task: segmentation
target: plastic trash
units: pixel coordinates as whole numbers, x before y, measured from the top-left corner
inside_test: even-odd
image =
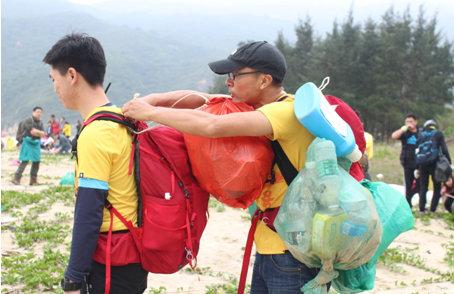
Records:
[[[264,137],[241,137],[209,138],[184,134],[185,141],[193,173],[203,189],[225,204],[233,207],[246,208],[253,203],[260,194],[271,170],[273,154],[269,140]],[[253,111],[252,107],[245,103],[234,102],[230,99],[217,97],[210,100],[201,110],[214,114],[221,115],[237,112]]]
[[[369,191],[353,178],[342,168],[337,163],[334,143],[317,137],[309,147],[305,166],[290,185],[275,221],[274,225],[278,233],[294,257],[308,266],[322,268],[318,275],[304,287],[304,293],[326,293],[326,283],[338,277],[338,270],[344,270],[356,268],[368,262],[375,253],[381,239],[381,226],[372,197]]]
[[[63,186],[74,186],[74,176],[75,178],[74,172],[68,172],[60,179],[60,183],[59,184]]]

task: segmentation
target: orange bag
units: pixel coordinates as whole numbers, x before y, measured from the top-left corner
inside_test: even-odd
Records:
[[[209,138],[185,134],[184,136],[193,173],[201,187],[220,201],[232,207],[247,208],[260,195],[262,188],[270,173],[274,155],[268,139],[264,137],[241,137]],[[254,111],[253,107],[243,102],[234,102],[229,98],[217,97],[209,100],[207,104],[200,109],[213,114],[222,115],[237,112]]]

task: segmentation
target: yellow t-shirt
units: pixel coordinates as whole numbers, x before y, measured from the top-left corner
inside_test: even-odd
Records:
[[[103,189],[108,189],[108,194],[107,199],[122,215],[125,219],[137,224],[137,210],[138,200],[134,176],[128,174],[129,164],[132,145],[132,138],[125,127],[117,123],[109,121],[96,120],[85,127],[78,139],[77,148],[78,159],[76,165],[76,177],[75,186],[78,187],[80,183],[94,183]],[[85,119],[86,120],[95,113],[101,111],[108,111],[122,113],[120,108],[113,106],[104,106],[95,108]],[[108,231],[110,222],[110,215],[108,210],[104,207],[103,216],[103,220],[100,232],[104,232]],[[127,229],[119,219],[114,216],[113,227],[113,231],[122,230]]]
[[[300,171],[304,166],[306,158],[306,152],[310,144],[314,140],[314,136],[302,125],[298,121],[294,113],[294,97],[290,94],[285,100],[265,105],[257,110],[264,114],[270,122],[273,129],[273,135],[272,140],[278,140],[284,151],[291,162]],[[288,187],[276,164],[274,168],[276,179],[274,184],[265,184],[261,194],[256,201],[257,205],[262,211],[268,208],[280,207]],[[277,233],[273,231],[260,221],[257,226],[254,238],[257,250],[261,254],[283,254],[287,247]]]
[[[72,131],[71,126],[70,124],[64,124],[62,132],[64,136],[69,137],[72,135]]]
[[[365,140],[366,141],[366,145],[365,154],[366,152],[369,160],[373,158],[373,137],[370,133],[366,132],[364,132]]]

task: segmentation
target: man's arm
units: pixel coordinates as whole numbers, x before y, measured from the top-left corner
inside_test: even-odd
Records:
[[[123,107],[123,112],[127,117],[131,117],[138,120],[151,120],[176,129],[183,132],[195,135],[214,138],[221,137],[244,136],[270,136],[274,133],[272,127],[265,115],[258,111],[242,112],[234,113],[223,115],[215,115],[200,110],[184,109],[176,109],[153,106],[140,99],[134,99],[127,103]]]
[[[393,138],[391,139],[399,140],[404,133],[408,130],[408,127],[406,126],[402,126],[402,127],[393,132],[391,136]]]
[[[225,96],[228,97],[230,96],[219,94],[209,94],[201,92],[190,90],[180,90],[163,93],[155,93],[144,96],[139,98],[154,106],[170,107],[177,108],[188,108],[192,109],[197,108],[205,104],[207,100],[213,97]]]
[[[96,181],[92,179],[80,178],[75,208],[74,223],[71,246],[71,252],[68,265],[65,272],[65,277],[75,282],[82,282],[84,278],[89,272],[91,267],[92,259],[96,246],[100,228],[102,223],[102,217],[103,209],[108,190],[100,188],[93,188]]]
[[[40,138],[45,136],[45,132],[34,128],[33,127],[30,131],[30,134],[35,137],[40,137]]]

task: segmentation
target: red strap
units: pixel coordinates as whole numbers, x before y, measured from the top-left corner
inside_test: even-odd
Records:
[[[111,272],[111,246],[112,240],[113,220],[113,214],[111,209],[109,209],[110,217],[110,222],[107,240],[106,253],[106,269],[105,290],[105,294],[109,294],[110,292]]]
[[[257,210],[253,216],[251,220],[251,226],[248,235],[243,260],[241,273],[239,283],[237,294],[243,294],[245,289],[246,281],[249,265],[251,254],[254,237],[254,235],[259,218],[258,216],[259,210]]]
[[[85,126],[89,124],[95,120],[100,117],[109,117],[113,119],[120,119],[120,116],[121,114],[116,115],[107,113],[98,113],[96,114],[95,114],[86,120],[83,124]]]
[[[106,207],[109,211],[110,215],[110,222],[106,248],[106,269],[105,290],[105,294],[110,294],[111,270],[111,252],[113,224],[113,215],[120,219],[120,220],[129,230],[131,234],[140,253],[142,252],[139,240],[135,229],[131,221],[127,221],[106,199]]]

